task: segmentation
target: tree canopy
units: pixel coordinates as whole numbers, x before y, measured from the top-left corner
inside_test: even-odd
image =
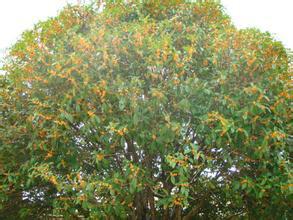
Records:
[[[192,3],[178,0],[170,1],[108,1],[104,4],[97,3],[65,7],[58,16],[39,23],[31,30],[25,32],[17,43],[11,48],[4,67],[6,74],[0,77],[0,219],[41,219],[53,215],[71,219],[82,217],[92,219],[248,219],[288,219],[292,218],[292,144],[292,112],[290,108],[292,88],[288,54],[281,43],[273,39],[269,33],[263,33],[256,29],[237,30],[218,2],[209,0]]]

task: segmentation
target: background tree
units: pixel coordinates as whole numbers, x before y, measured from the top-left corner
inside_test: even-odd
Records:
[[[291,159],[292,129],[290,103],[291,93],[288,55],[281,43],[276,41],[267,33],[262,33],[256,29],[236,30],[220,4],[210,0],[194,3],[178,1],[108,1],[103,10],[98,3],[83,6],[67,7],[56,17],[37,24],[33,30],[25,32],[22,37],[11,49],[5,65],[6,76],[1,76],[0,103],[0,219],[42,218],[51,214],[74,218],[81,215],[93,219],[224,219],[241,217],[256,219],[291,219],[292,179]]]

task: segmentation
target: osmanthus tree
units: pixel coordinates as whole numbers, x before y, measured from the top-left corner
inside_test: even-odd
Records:
[[[178,1],[111,1],[81,6],[68,6],[56,17],[37,24],[33,30],[25,32],[22,37],[11,49],[4,68],[7,74],[1,76],[0,101],[0,219],[33,219],[57,216],[70,219],[83,217],[93,219],[286,219],[292,218],[292,149],[292,113],[290,109],[291,87],[288,55],[281,43],[274,40],[269,34],[253,29],[239,30],[235,28],[219,3],[210,0],[191,3]]]

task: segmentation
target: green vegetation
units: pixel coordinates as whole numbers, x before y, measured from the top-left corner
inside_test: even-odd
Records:
[[[262,33],[256,29],[237,30],[223,10],[220,4],[210,0],[193,3],[166,1],[129,1],[125,3],[109,1],[101,12],[99,3],[83,6],[71,6],[66,8],[56,17],[37,24],[33,30],[25,32],[22,37],[11,49],[4,68],[7,74],[0,77],[0,219],[36,219],[51,215],[60,215],[71,220],[80,216],[92,219],[273,219],[292,219],[292,147],[292,120],[289,60],[284,47],[267,33]]]

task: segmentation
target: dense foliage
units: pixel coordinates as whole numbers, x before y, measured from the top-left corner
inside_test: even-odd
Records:
[[[112,1],[103,6],[96,3],[84,6],[68,6],[56,17],[37,24],[33,30],[25,32],[22,37],[11,49],[5,65],[6,76],[1,76],[0,86],[0,219],[34,219],[57,215],[71,219],[83,216],[92,219],[216,219],[250,218],[255,219],[292,219],[292,175],[290,146],[292,142],[292,113],[290,109],[290,79],[288,55],[281,43],[276,41],[268,34],[254,29],[236,30],[218,2],[208,0],[190,4],[177,1],[130,1],[124,3]]]

